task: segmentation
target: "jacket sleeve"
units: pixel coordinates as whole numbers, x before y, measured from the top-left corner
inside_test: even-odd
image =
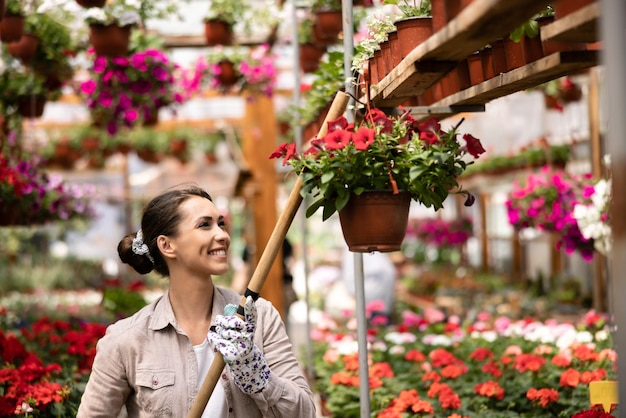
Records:
[[[108,332],[97,344],[97,350],[91,373],[78,409],[77,418],[117,418],[131,390],[128,384],[117,340],[110,327]]]
[[[260,298],[257,302],[261,321],[257,321],[257,329],[255,335],[255,342],[261,350],[272,373],[269,383],[261,393],[251,395],[264,416],[291,418],[295,417],[302,418],[316,418],[315,407],[312,392],[296,358],[290,341],[280,315],[270,302]]]

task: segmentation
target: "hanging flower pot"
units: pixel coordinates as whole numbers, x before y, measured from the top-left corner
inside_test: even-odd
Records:
[[[34,35],[30,34],[23,34],[18,42],[14,42],[8,43],[6,46],[8,53],[15,58],[19,59],[22,64],[26,65],[33,59],[35,55],[40,41],[38,37]]]
[[[3,19],[0,22],[0,40],[4,43],[8,43],[15,42],[19,41],[22,36],[24,32],[25,19],[24,16],[16,15],[5,15]]]
[[[220,73],[215,75],[219,80],[221,86],[227,87],[231,87],[236,84],[240,77],[240,75],[237,71],[233,62],[228,60],[223,60],[218,63]]]
[[[342,10],[321,10],[315,12],[315,22],[313,28],[314,35],[320,44],[325,45],[333,45],[339,40],[339,34],[343,31]]]
[[[113,57],[114,56],[124,56],[128,54],[131,31],[131,26],[129,25],[121,27],[116,25],[109,25],[93,24],[89,26],[89,36],[90,42],[94,49],[97,55]]]
[[[317,70],[319,67],[320,60],[326,51],[325,48],[320,47],[312,43],[307,43],[303,44],[299,44],[299,55],[300,67],[303,72],[307,73],[311,73]]]
[[[400,250],[407,229],[409,209],[411,200],[410,194],[405,191],[395,194],[390,190],[364,191],[361,195],[351,195],[349,202],[339,213],[340,222],[344,238],[351,252],[370,252],[374,251],[387,252]]]
[[[90,8],[94,7],[101,8],[106,4],[106,0],[76,0],[76,3],[85,8]]]
[[[232,45],[233,41],[233,32],[232,25],[226,22],[218,20],[205,20],[205,34],[206,42],[208,46],[213,46],[222,45],[227,46]]]
[[[397,29],[400,46],[400,52],[402,58],[406,57],[409,53],[433,34],[432,19],[433,18],[420,16],[421,17],[412,17],[399,20],[395,22],[396,29]]]
[[[18,113],[24,117],[31,118],[37,118],[42,116],[47,99],[42,95],[27,95],[25,96],[19,96],[17,103],[17,109]]]

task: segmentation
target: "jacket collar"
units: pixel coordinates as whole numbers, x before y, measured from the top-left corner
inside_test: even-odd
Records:
[[[149,329],[154,330],[162,330],[171,324],[175,329],[179,329],[177,323],[169,298],[169,287],[162,296],[156,300],[153,313],[149,322]],[[230,303],[238,304],[240,301],[240,296],[232,290],[215,287],[214,289],[212,305],[212,324],[217,315],[223,315],[225,306]]]

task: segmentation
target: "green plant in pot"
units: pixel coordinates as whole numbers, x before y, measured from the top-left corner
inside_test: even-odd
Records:
[[[420,124],[405,110],[400,107],[391,116],[376,108],[369,109],[353,123],[348,123],[344,116],[328,123],[328,134],[312,141],[309,149],[300,154],[296,152],[294,143],[280,145],[270,158],[283,158],[283,164],[292,166],[293,172],[301,176],[302,182],[301,195],[311,195],[311,202],[306,211],[307,218],[322,207],[324,220],[344,208],[353,197],[372,190],[392,190],[394,194],[404,191],[414,200],[425,206],[440,209],[449,194],[462,194],[466,196],[466,205],[471,205],[475,198],[460,186],[458,178],[472,161],[465,159],[468,154],[476,158],[485,151],[478,139],[467,133],[459,140],[456,127],[446,131],[442,130],[438,121],[433,118]]]
[[[62,85],[72,78],[74,70],[69,57],[77,51],[77,46],[75,45],[71,35],[70,28],[48,14],[40,13],[35,13],[27,16],[26,21],[25,31],[37,37],[39,41],[35,54],[30,62],[30,66],[38,73],[44,77],[50,89],[60,89]]]

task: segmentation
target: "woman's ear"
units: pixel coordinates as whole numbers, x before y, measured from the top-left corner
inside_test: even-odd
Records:
[[[171,240],[167,236],[163,235],[159,235],[157,238],[157,245],[163,257],[172,259],[176,257],[175,248],[172,244]]]

